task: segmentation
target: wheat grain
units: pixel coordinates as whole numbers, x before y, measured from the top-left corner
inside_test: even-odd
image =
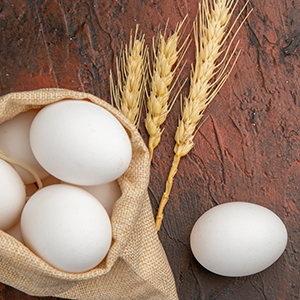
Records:
[[[173,183],[173,179],[177,171],[181,157],[186,156],[194,146],[193,140],[196,130],[205,110],[225,82],[231,72],[232,68],[226,74],[226,70],[233,57],[233,53],[237,50],[235,46],[232,53],[228,59],[228,52],[232,42],[230,42],[226,51],[224,51],[225,43],[229,36],[227,31],[229,22],[233,12],[238,2],[234,0],[203,0],[201,7],[199,3],[198,15],[194,22],[194,32],[196,52],[196,58],[195,67],[192,66],[190,77],[190,87],[188,97],[185,97],[181,113],[181,118],[179,121],[175,136],[174,156],[172,166],[166,184],[166,188],[160,203],[156,219],[156,227],[159,232],[163,217],[163,210],[168,201]],[[217,63],[218,59],[223,52],[226,52],[221,62]],[[246,8],[247,2],[242,10]],[[229,32],[233,31],[231,26]],[[235,58],[233,65],[237,62]]]
[[[137,25],[134,37],[130,33],[130,38],[129,45],[121,52],[120,59],[116,60],[117,81],[117,85],[114,86],[111,72],[110,76],[111,98],[114,105],[137,127],[139,126],[140,115],[145,88],[146,69],[147,59],[147,48],[145,45],[144,35],[141,35],[138,39],[138,27]]]
[[[160,127],[165,121],[168,114],[176,98],[175,96],[173,100],[169,101],[170,95],[174,85],[170,87],[173,81],[180,62],[188,47],[188,36],[185,40],[180,48],[178,47],[181,36],[180,31],[187,17],[187,15],[182,22],[178,23],[173,34],[166,38],[166,29],[163,35],[160,30],[156,39],[153,38],[153,51],[154,55],[153,70],[150,80],[150,94],[147,100],[147,112],[145,122],[145,126],[149,135],[148,147],[151,161],[153,157],[153,150],[159,143],[161,139],[162,131]],[[175,80],[176,83],[179,74]]]

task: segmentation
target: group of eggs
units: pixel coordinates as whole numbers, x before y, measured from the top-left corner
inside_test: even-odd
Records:
[[[0,229],[10,234],[26,245],[33,252],[50,264],[58,269],[68,272],[82,272],[87,271],[98,265],[107,254],[112,242],[112,229],[110,219],[113,205],[122,194],[117,179],[128,169],[132,156],[132,151],[130,139],[126,131],[119,121],[107,110],[87,100],[63,100],[46,106],[38,110],[32,110],[22,113],[0,125],[0,147],[6,156],[26,165],[26,168],[0,160]],[[43,187],[37,190],[35,182],[36,178],[28,171],[28,167],[36,173],[43,183]]]
[[[92,269],[104,259],[111,245],[112,233],[110,218],[114,203],[122,195],[117,180],[127,169],[132,157],[132,148],[127,132],[117,119],[105,109],[89,101],[81,100],[64,100],[46,106],[39,110],[29,110],[0,125],[0,148],[10,157],[24,163],[36,172],[42,180],[44,187],[37,190],[33,175],[18,165],[13,166],[0,159],[0,228],[18,239],[48,263],[63,271],[72,272],[82,272]],[[269,210],[259,205],[243,202],[231,202],[214,207],[202,215],[195,224],[190,235],[191,250],[199,263],[212,272],[226,276],[245,276],[259,272],[268,267],[280,257],[287,245],[287,231],[279,217]],[[30,197],[26,203],[26,194]]]

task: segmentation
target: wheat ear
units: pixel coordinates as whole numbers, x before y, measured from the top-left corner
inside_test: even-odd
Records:
[[[176,144],[174,148],[174,156],[172,166],[166,184],[166,188],[160,203],[156,219],[156,227],[159,232],[163,217],[163,210],[168,201],[173,183],[173,179],[177,171],[181,157],[187,155],[194,145],[193,139],[199,122],[202,117],[205,110],[227,79],[238,56],[236,57],[230,70],[226,73],[229,62],[231,61],[236,50],[236,46],[228,58],[228,52],[231,45],[232,41],[227,46],[224,56],[218,64],[217,60],[224,51],[225,42],[228,38],[233,26],[236,22],[236,19],[227,33],[228,23],[236,6],[238,1],[232,0],[202,0],[202,6],[199,5],[198,15],[194,22],[194,32],[196,52],[196,58],[195,67],[191,69],[189,96],[185,97],[175,137]],[[242,10],[246,8],[246,4]]]
[[[168,114],[176,98],[176,96],[169,102],[170,95],[180,74],[175,78],[175,74],[182,59],[189,45],[188,41],[188,37],[185,39],[181,47],[177,47],[181,38],[180,31],[187,17],[187,15],[182,22],[178,23],[173,34],[166,38],[166,29],[163,34],[159,31],[156,40],[154,37],[152,42],[154,56],[153,61],[153,69],[150,80],[150,93],[147,98],[147,110],[145,122],[146,129],[149,135],[148,147],[150,156],[150,162],[152,161],[154,148],[158,145],[161,139],[162,131],[160,127],[165,121]],[[171,85],[174,79],[173,85]]]
[[[114,85],[111,71],[110,78],[111,98],[114,105],[137,127],[139,126],[139,122],[142,105],[142,102],[145,90],[146,73],[147,57],[148,57],[147,48],[145,45],[144,35],[138,36],[138,24],[136,27],[135,35],[130,34],[130,38],[129,45],[121,52],[120,59],[116,59],[117,84],[115,87]]]

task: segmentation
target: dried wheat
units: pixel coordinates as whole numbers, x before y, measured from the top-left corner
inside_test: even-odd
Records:
[[[114,87],[112,76],[112,72],[110,75],[111,98],[115,105],[137,128],[138,126],[142,104],[142,97],[144,96],[147,58],[147,48],[145,45],[144,34],[138,38],[138,27],[137,25],[134,37],[130,34],[129,46],[126,45],[120,56],[120,60],[116,59],[117,79],[117,85]]]
[[[173,162],[166,184],[166,189],[160,203],[156,219],[156,227],[159,232],[163,217],[163,210],[169,198],[175,174],[176,174],[181,157],[187,155],[194,145],[193,139],[199,122],[202,117],[205,110],[222,86],[228,77],[232,68],[236,61],[237,56],[230,70],[226,73],[229,62],[231,61],[236,50],[235,46],[231,54],[228,58],[228,52],[231,45],[232,41],[227,46],[227,51],[224,50],[225,42],[228,38],[233,26],[236,22],[236,19],[231,28],[227,31],[229,21],[238,2],[234,0],[203,0],[201,7],[199,3],[198,15],[194,22],[194,30],[196,53],[196,60],[195,67],[192,67],[190,78],[190,84],[189,95],[184,100],[181,115],[175,136],[176,144],[174,148],[174,157]],[[217,63],[219,57],[225,51],[224,57]],[[245,9],[247,2],[241,11]]]
[[[175,74],[182,59],[188,47],[188,36],[185,40],[180,48],[178,46],[181,38],[180,31],[187,17],[187,15],[183,21],[178,24],[173,34],[166,38],[166,29],[163,35],[160,30],[156,39],[153,38],[153,52],[154,56],[153,63],[153,71],[150,80],[150,94],[147,100],[147,112],[145,122],[145,126],[149,135],[148,147],[150,156],[150,163],[152,160],[154,148],[158,145],[161,139],[162,131],[160,127],[165,121],[168,114],[176,98],[175,96],[172,101],[169,101],[170,95],[174,85],[170,87],[172,82],[177,83],[178,75],[174,81]]]
[[[5,152],[1,149],[0,150],[0,159],[1,159],[7,162],[11,165],[17,165],[21,167],[27,171],[32,174],[36,181],[38,187],[40,190],[43,186],[43,185],[39,176],[32,168],[25,164],[17,160],[11,158],[7,156]]]

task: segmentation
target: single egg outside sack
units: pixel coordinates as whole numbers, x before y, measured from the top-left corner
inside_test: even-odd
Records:
[[[65,182],[77,185],[97,185],[112,181],[120,177],[127,169],[130,163],[132,152],[131,143],[127,133],[121,124],[110,112],[96,104],[89,101],[81,100],[64,100],[46,106],[38,113],[32,123],[30,131],[30,141],[32,150],[39,163],[53,176]]]
[[[230,202],[213,207],[202,215],[197,221],[192,229],[190,239],[191,249],[195,257],[202,266],[214,273],[225,276],[245,276],[257,273],[269,267],[279,258],[286,248],[288,237],[286,227],[278,216],[270,210],[259,205],[246,202]]]
[[[80,188],[74,186],[62,184],[57,184],[48,186],[37,191],[27,202],[23,210],[21,218],[21,231],[25,245],[37,255],[54,267],[62,271],[75,273],[88,271],[98,265],[105,257],[110,247],[112,236],[111,225],[109,217],[107,213],[99,201],[89,193]]]
[[[34,109],[20,114],[12,119],[5,122],[0,125],[0,147],[5,153],[9,157],[20,162],[25,164],[35,171],[41,179],[45,178],[49,175],[47,171],[43,169],[36,159],[32,152],[29,140],[29,134],[30,128],[32,121],[38,112],[38,110]],[[26,185],[35,182],[36,180],[32,174],[28,171],[20,166],[14,164],[14,167]]]
[[[25,204],[26,198],[26,193],[25,186],[21,178],[14,168],[4,160],[0,159],[0,229],[4,231],[10,228],[18,222],[21,215],[22,210]]]

